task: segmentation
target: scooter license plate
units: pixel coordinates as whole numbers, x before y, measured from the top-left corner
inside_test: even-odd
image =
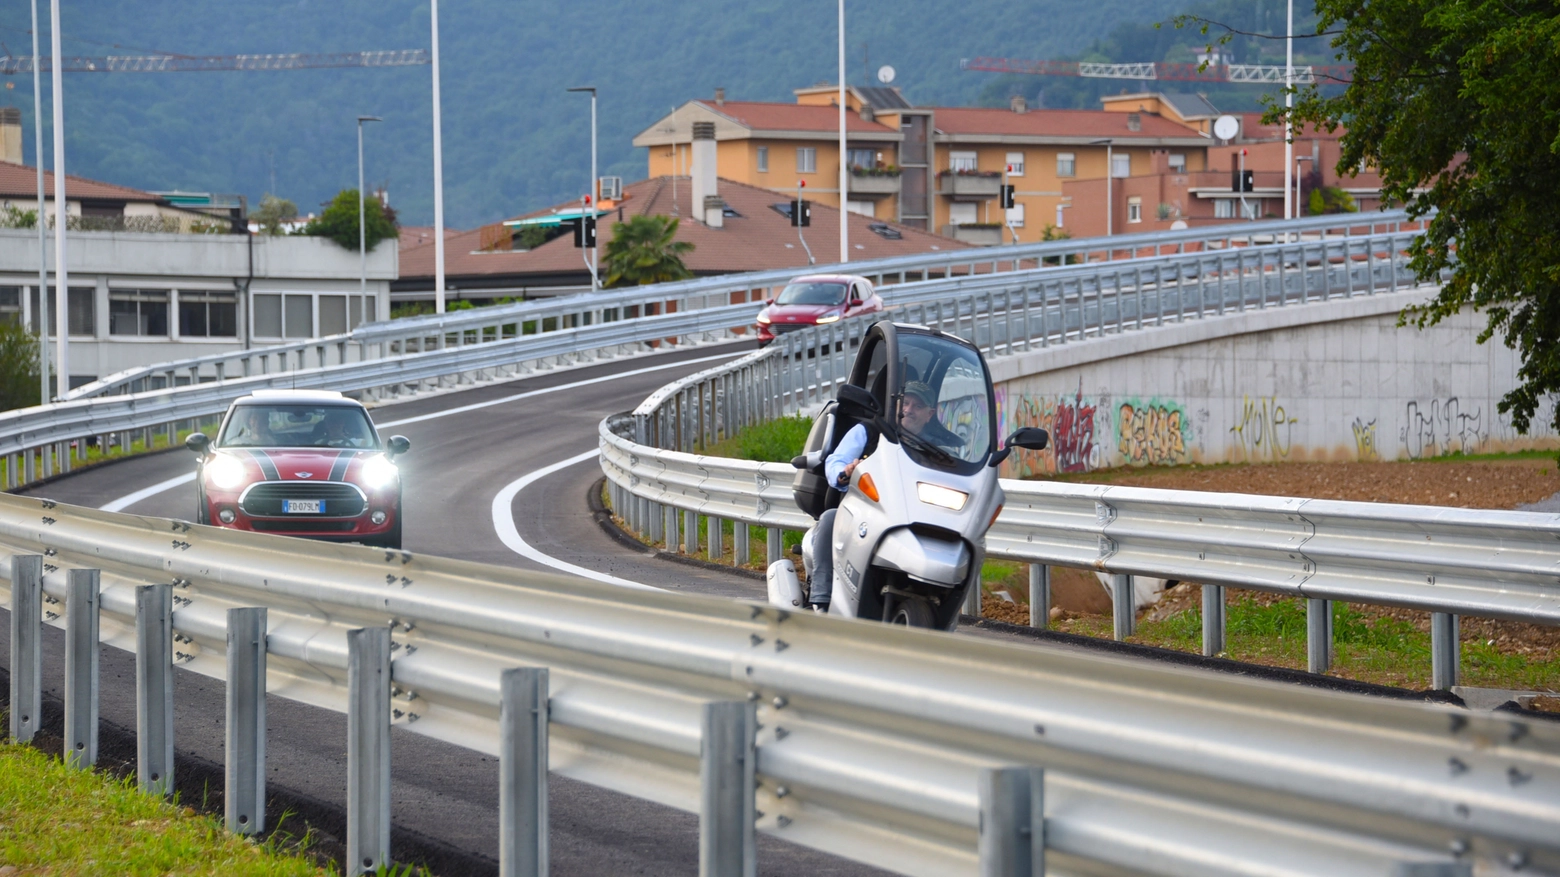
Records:
[[[322,514],[325,510],[324,500],[284,500],[284,513],[289,514]]]

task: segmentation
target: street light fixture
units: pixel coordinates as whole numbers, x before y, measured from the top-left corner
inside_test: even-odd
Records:
[[[366,299],[366,244],[363,137],[363,123],[368,122],[380,122],[384,120],[380,117],[359,115],[357,119],[357,133],[359,200],[360,262],[360,313],[359,324],[365,322],[367,314]]]
[[[566,92],[576,93],[589,92],[591,99],[591,174],[589,208],[592,212],[599,208],[600,195],[597,162],[597,88],[592,86],[567,87]],[[591,258],[591,275],[592,291],[599,289],[599,249],[593,242]],[[696,214],[701,209],[701,205],[694,205]],[[582,213],[581,222],[585,221]]]
[[[1107,208],[1107,236],[1113,235],[1113,148],[1113,139],[1100,139],[1102,140],[1091,141],[1088,145],[1105,145],[1107,149],[1107,190],[1106,194]]]

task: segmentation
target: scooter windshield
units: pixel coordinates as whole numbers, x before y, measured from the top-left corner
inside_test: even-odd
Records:
[[[918,465],[969,475],[983,466],[992,450],[993,412],[988,375],[983,361],[976,351],[940,336],[900,333],[898,343],[902,377],[898,423],[902,447]]]

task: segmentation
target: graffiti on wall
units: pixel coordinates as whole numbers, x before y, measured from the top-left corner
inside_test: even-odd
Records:
[[[1432,399],[1426,404],[1413,399],[1406,404],[1400,438],[1408,456],[1412,459],[1456,453],[1475,453],[1489,439],[1487,426],[1483,424],[1482,409],[1464,410],[1458,397],[1453,396],[1442,399]]]
[[[1127,463],[1135,465],[1175,465],[1189,461],[1192,439],[1190,419],[1183,407],[1175,403],[1155,399],[1148,402],[1126,402],[1119,407],[1117,419],[1118,450]]]
[[[1284,406],[1278,403],[1275,397],[1257,397],[1245,396],[1237,411],[1230,431],[1247,462],[1265,461],[1278,462],[1288,458],[1292,444],[1292,431],[1299,418],[1289,416]]]
[[[1380,459],[1377,443],[1377,421],[1373,418],[1366,423],[1356,416],[1352,425],[1352,430],[1356,446],[1356,459],[1363,462],[1376,461]]]
[[[1043,452],[1017,451],[1011,459],[1015,477],[1043,474],[1085,472],[1106,465],[1095,434],[1109,429],[1097,403],[1083,396],[1080,388],[1071,396],[1008,396],[1002,387],[997,392],[1002,435],[1007,436],[1020,427],[1041,427],[1051,435],[1049,447]]]

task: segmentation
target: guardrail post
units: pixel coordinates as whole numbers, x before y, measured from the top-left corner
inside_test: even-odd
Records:
[[[1202,655],[1211,657],[1226,651],[1226,596],[1224,587],[1215,585],[1202,585],[1202,612],[1203,632]]]
[[[678,550],[679,536],[679,510],[670,504],[665,504],[662,508],[663,525],[665,532],[665,547],[669,552],[674,553]]]
[[[1332,601],[1324,599],[1307,598],[1307,648],[1309,672],[1317,674],[1326,673],[1331,666],[1333,638],[1332,611]]]
[[[1036,767],[982,768],[977,779],[980,804],[978,849],[980,877],[1045,877],[1045,861],[1044,770]]]
[[[653,544],[662,541],[665,526],[665,508],[661,504],[650,501],[647,508],[649,523],[649,539]]]
[[[227,609],[226,622],[227,669],[224,809],[226,829],[236,834],[255,835],[264,829],[267,636],[267,609],[262,607]]]
[[[772,527],[766,529],[766,541],[767,557],[766,564],[771,564],[783,558],[783,536],[780,528]]]
[[[700,877],[752,877],[756,875],[755,814],[755,757],[756,704],[749,702],[718,702],[704,704],[701,725]]]
[[[1432,687],[1437,690],[1448,690],[1458,684],[1460,665],[1460,650],[1459,637],[1460,617],[1454,613],[1431,613],[1432,663]]]
[[[347,873],[357,875],[371,873],[389,861],[390,813],[390,744],[391,702],[390,631],[388,627],[354,629],[348,632],[349,666],[348,721],[348,786],[346,855]]]
[[[548,758],[548,723],[549,673],[547,668],[514,668],[501,673],[500,756],[500,877],[546,877],[549,871]]]
[[[733,521],[733,566],[743,566],[751,561],[751,549],[750,542],[751,532],[747,523],[743,521]]]
[[[136,705],[137,727],[137,779],[140,790],[147,794],[167,797],[173,790],[174,749],[173,736],[172,593],[171,584],[156,584],[136,587]]]
[[[1029,589],[1030,627],[1048,628],[1051,598],[1049,566],[1042,563],[1030,563],[1029,568]]]
[[[980,577],[977,573],[975,580],[966,591],[961,609],[963,614],[976,618],[982,617],[981,601],[983,588]]]
[[[40,727],[42,675],[41,663],[42,555],[13,555],[11,559],[11,579],[9,689],[9,734],[15,743],[25,743],[31,740]]]
[[[707,536],[707,546],[709,561],[718,562],[723,559],[724,554],[722,521],[719,517],[706,516]]]
[[[99,634],[100,572],[94,569],[75,569],[69,571],[67,583],[65,678],[65,762],[67,766],[84,769],[95,764],[98,740]]]
[[[1135,600],[1133,578],[1130,574],[1113,574],[1111,578],[1111,589],[1113,604],[1114,640],[1123,641],[1135,631]]]
[[[698,514],[693,511],[683,511],[683,545],[685,553],[690,556],[695,555],[698,551]]]

